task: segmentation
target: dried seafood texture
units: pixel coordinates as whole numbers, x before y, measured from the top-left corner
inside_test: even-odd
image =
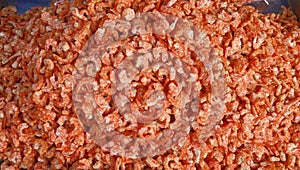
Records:
[[[251,7],[242,6],[242,2],[220,0],[214,1],[210,0],[188,1],[179,0],[161,1],[157,0],[141,1],[110,0],[106,1],[89,0],[89,1],[74,0],[73,2],[60,1],[47,8],[37,7],[18,17],[15,7],[7,7],[0,10],[0,152],[1,169],[145,169],[280,169],[296,169],[300,167],[300,109],[299,95],[300,65],[299,60],[300,42],[299,38],[300,30],[294,15],[285,8],[281,14],[261,15]],[[201,144],[198,139],[203,120],[199,119],[192,125],[192,129],[182,146],[175,146],[164,154],[140,159],[128,159],[110,154],[97,145],[91,138],[91,134],[85,132],[74,110],[72,98],[72,84],[76,58],[88,39],[97,29],[102,27],[105,20],[118,18],[125,15],[130,19],[135,12],[148,12],[154,10],[187,19],[192,23],[206,32],[214,49],[214,54],[220,58],[224,67],[227,84],[225,115],[216,129],[214,135]],[[107,66],[102,73],[104,78],[111,69]],[[109,84],[103,80],[100,87],[105,89]],[[105,105],[105,99],[98,97],[97,102]]]
[[[153,12],[141,13],[136,16],[132,17],[132,13],[119,20],[107,20],[101,29],[97,30],[95,34],[91,36],[77,59],[73,76],[75,77],[73,93],[74,108],[87,132],[89,132],[98,145],[112,154],[130,158],[149,157],[163,153],[170,149],[176,143],[182,143],[192,124],[196,118],[203,120],[203,125],[198,127],[199,137],[204,139],[210,136],[210,132],[221,116],[218,109],[225,106],[224,98],[218,96],[225,96],[225,85],[219,59],[210,54],[211,50],[209,40],[199,28],[194,27],[186,20],[160,13],[155,9]],[[201,132],[201,127],[207,131]],[[208,95],[212,98],[209,102]],[[210,104],[212,109],[207,109]]]

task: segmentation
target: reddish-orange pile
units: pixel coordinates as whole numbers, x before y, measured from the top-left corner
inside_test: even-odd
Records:
[[[174,0],[166,1],[154,0],[144,1],[110,0],[106,1],[98,0],[73,0],[73,2],[61,1],[48,8],[35,8],[19,16],[14,7],[6,7],[0,11],[0,159],[1,169],[148,169],[258,169],[300,169],[300,91],[299,87],[300,79],[300,29],[295,17],[290,11],[285,8],[281,14],[261,15],[252,8],[243,6],[241,2],[230,0],[204,0],[194,1]],[[76,58],[85,43],[94,32],[104,24],[104,20],[118,18],[127,14],[129,7],[136,12],[146,12],[155,10],[187,19],[193,24],[206,31],[216,55],[220,57],[225,69],[227,83],[225,116],[217,127],[215,134],[204,143],[200,143],[198,139],[199,133],[197,129],[202,121],[195,123],[183,147],[175,146],[163,155],[139,159],[128,159],[112,155],[104,151],[91,140],[89,134],[84,132],[74,110],[72,99],[72,75]],[[208,100],[206,95],[203,100]]]

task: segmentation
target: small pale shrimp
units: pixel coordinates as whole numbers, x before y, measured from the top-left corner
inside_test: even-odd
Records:
[[[51,168],[49,169],[62,169],[64,165],[64,162],[61,160],[57,158],[53,158],[55,159],[52,159],[51,164]]]
[[[138,135],[141,137],[146,137],[146,138],[155,136],[156,131],[155,128],[156,127],[143,127],[138,131]]]
[[[55,2],[54,5],[57,6],[56,13],[61,16],[63,16],[67,14],[70,10],[70,3],[69,1],[59,0]]]
[[[37,77],[38,75],[39,81],[38,82],[32,85],[33,90],[36,91],[40,90],[44,85],[45,83],[45,79],[42,75],[38,74]]]
[[[71,52],[69,52],[66,57],[67,58],[63,58],[57,55],[58,54],[53,54],[53,58],[59,62],[66,64],[69,64],[73,62],[74,60],[75,59],[76,59],[78,54],[74,54]]]
[[[109,80],[110,78],[110,73],[112,72],[113,68],[110,66],[105,66],[101,68],[100,75],[102,79]]]
[[[48,143],[44,140],[42,139],[35,139],[34,143],[33,144],[33,149],[37,150],[41,156],[45,153],[46,153],[49,147]]]
[[[18,113],[19,111],[19,106],[18,108],[17,103],[13,102],[10,102],[6,104],[5,108],[4,112],[5,110],[6,116],[5,117],[9,115],[14,115]]]
[[[149,11],[155,8],[157,6],[154,4],[150,4],[146,6],[145,6],[142,11],[144,12],[144,13]]]
[[[48,50],[56,51],[57,45],[57,41],[51,38],[49,39],[47,39],[45,43],[45,49]]]
[[[91,21],[87,21],[80,30],[76,37],[79,42],[81,42],[86,39],[86,38],[91,36],[92,32],[91,31],[92,27],[91,29]]]
[[[22,147],[24,148],[23,152],[24,156],[26,156],[32,154],[33,150],[30,144],[26,144]]]
[[[94,16],[95,12],[96,14],[95,7],[96,2],[92,1],[93,2],[88,3],[88,8],[87,8],[89,12],[90,10],[91,15]]]
[[[102,95],[98,94],[96,95],[95,96],[95,102],[96,102],[98,106],[101,111],[101,112],[105,113],[104,112],[109,110],[111,108],[108,102]]]
[[[109,3],[103,2],[98,2],[93,0],[92,2],[88,3],[88,10],[93,17],[96,13],[97,15],[97,12],[101,12],[105,10],[104,9],[110,6]]]
[[[29,126],[27,123],[21,123],[19,126],[18,124],[17,131],[19,135],[19,139],[18,137],[19,140],[24,142],[27,141],[27,140],[30,136],[30,134],[25,133],[25,129],[28,129],[28,131],[30,127]]]
[[[113,12],[117,14],[121,13],[123,9],[130,7],[131,5],[134,1],[135,0],[117,0],[115,1],[115,5],[113,11]]]
[[[61,93],[60,95],[62,99],[62,101],[52,102],[56,105],[54,106],[63,107],[67,107],[70,103],[71,100],[68,94],[64,93]]]
[[[48,95],[46,94],[43,95],[43,92],[39,90],[39,91],[34,92],[33,96],[32,97],[33,102],[38,105],[45,106],[47,102],[48,98]]]
[[[44,59],[43,62],[45,66],[46,69],[49,70],[53,70],[54,68],[54,64],[52,60],[50,59]]]
[[[165,159],[163,165],[164,163],[164,168],[169,169],[183,169],[183,167],[179,160],[179,157],[176,156],[172,154],[168,155]]]
[[[81,125],[78,119],[73,117],[70,119],[70,122],[73,126],[74,124],[74,129],[72,131],[69,135],[70,136],[75,136],[81,133],[83,130],[81,127]]]
[[[64,41],[60,42],[59,41],[57,48],[57,52],[59,55],[63,55],[65,51],[66,53],[70,48],[70,46],[68,42]]]
[[[152,168],[158,168],[160,165],[160,163],[156,160],[150,157],[147,157],[146,160],[145,160],[148,165]]]
[[[72,12],[72,14],[82,20],[87,21],[88,20],[86,16],[89,16],[89,14],[87,10],[82,10],[79,12],[80,11],[76,8],[71,8]]]

